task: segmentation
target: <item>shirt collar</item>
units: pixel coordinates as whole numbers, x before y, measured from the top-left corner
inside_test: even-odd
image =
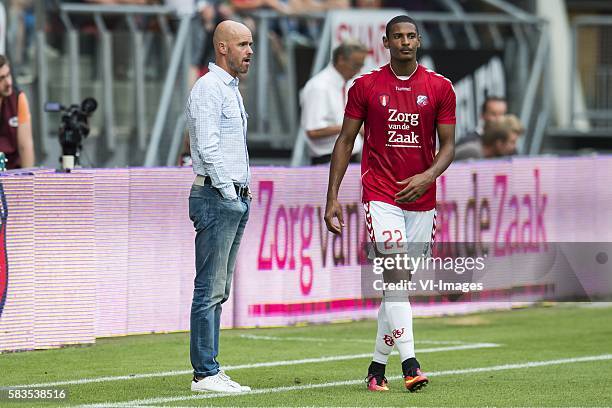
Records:
[[[344,78],[332,63],[331,62],[328,66],[329,71],[334,80],[341,84],[345,84],[347,82]]]
[[[214,63],[210,61],[208,66],[209,70],[215,74],[227,85],[231,85],[238,86],[239,82],[239,78],[231,76],[229,73]]]
[[[401,78],[394,72],[392,67],[390,63],[388,64],[390,70],[394,76],[398,79],[403,80],[407,80],[413,77],[413,75],[417,72],[419,68],[419,65],[418,60],[415,68],[413,72],[409,75],[407,77]]]

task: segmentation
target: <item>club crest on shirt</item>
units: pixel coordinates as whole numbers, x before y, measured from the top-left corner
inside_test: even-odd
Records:
[[[418,95],[416,101],[417,105],[422,106],[426,106],[428,103],[428,97],[425,95]]]
[[[9,126],[14,127],[16,128],[19,125],[17,116],[12,116],[14,117],[9,118],[8,122]]]
[[[379,101],[381,105],[381,106],[385,107],[389,104],[390,96],[387,94],[382,94],[380,95],[379,96]]]

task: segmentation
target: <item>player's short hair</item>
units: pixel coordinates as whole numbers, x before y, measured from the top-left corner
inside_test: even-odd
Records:
[[[8,59],[5,55],[1,54],[0,55],[0,68],[1,68],[9,63]]]
[[[347,39],[334,49],[332,53],[332,60],[335,65],[338,61],[340,57],[345,59],[349,58],[353,53],[358,52],[362,52],[367,53],[368,51],[367,47],[362,43],[357,40],[351,39]]]
[[[511,132],[517,133],[520,135],[524,132],[524,128],[519,118],[515,115],[511,114],[506,114],[498,120],[490,121],[485,124],[482,140],[482,144],[486,146],[493,146],[498,141],[507,142]]]
[[[386,31],[385,31],[387,39],[390,37],[390,33],[392,28],[395,24],[402,23],[409,23],[414,25],[418,36],[419,32],[418,25],[414,19],[407,15],[398,15],[390,20],[387,24],[386,27]]]
[[[487,96],[481,106],[481,114],[483,114],[486,112],[489,102],[502,102],[507,103],[507,102],[506,98],[499,96]]]

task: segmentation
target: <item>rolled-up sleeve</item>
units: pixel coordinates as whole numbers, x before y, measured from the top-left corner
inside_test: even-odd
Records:
[[[223,95],[217,84],[200,80],[195,86],[190,96],[186,109],[186,116],[192,136],[196,138],[197,153],[202,160],[206,174],[211,178],[213,187],[217,188],[225,198],[235,199],[237,196],[231,176],[222,163],[224,159],[220,148],[221,120],[223,101]]]

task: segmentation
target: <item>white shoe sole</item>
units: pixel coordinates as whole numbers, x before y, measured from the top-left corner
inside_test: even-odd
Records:
[[[240,390],[236,388],[206,387],[200,385],[196,385],[199,383],[192,382],[191,387],[191,392],[207,392],[230,393],[241,393],[250,391],[250,388],[248,387],[241,386]]]

